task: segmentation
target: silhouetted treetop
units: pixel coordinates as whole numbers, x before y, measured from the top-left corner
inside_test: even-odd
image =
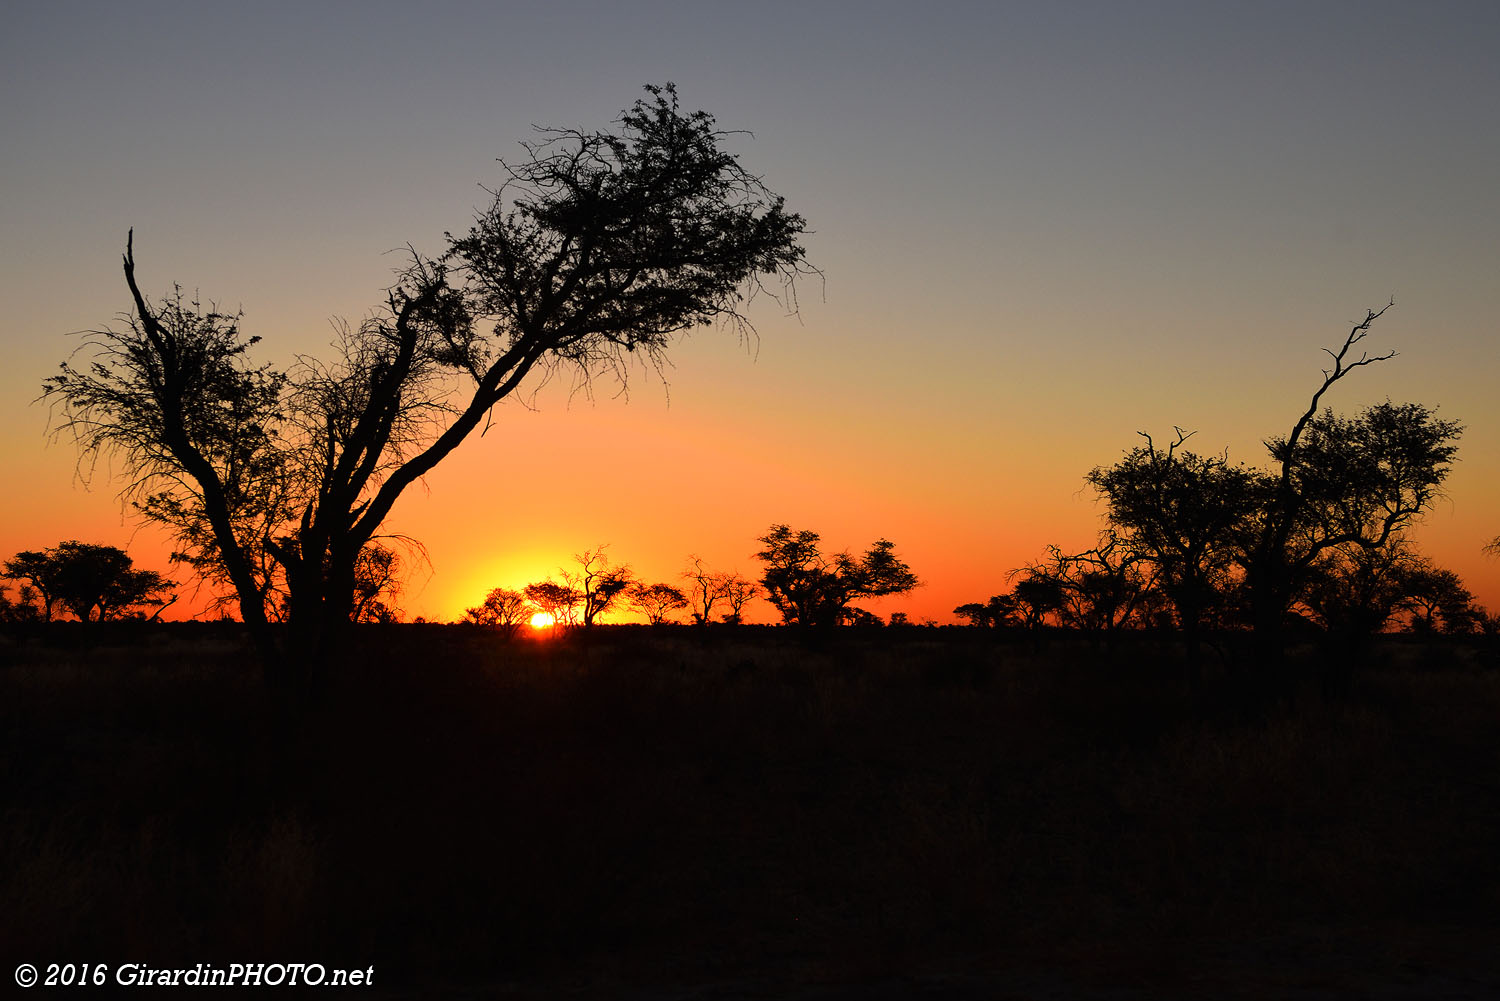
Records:
[[[922,583],[896,554],[892,543],[884,539],[877,540],[859,560],[846,551],[829,556],[821,553],[818,533],[804,530],[794,532],[788,525],[778,524],[758,540],[766,547],[754,556],[766,564],[761,582],[768,600],[777,607],[786,623],[802,625],[836,625],[854,598],[883,596],[908,592]]]
[[[1115,466],[1094,468],[1085,478],[1107,502],[1109,523],[1120,534],[1116,537],[1155,570],[1157,584],[1174,606],[1179,624],[1192,643],[1206,616],[1223,597],[1245,525],[1264,507],[1275,487],[1269,475],[1228,461],[1227,455],[1203,456],[1179,447],[1192,435],[1176,428],[1176,438],[1163,449],[1142,431],[1145,444],[1130,451]]]
[[[517,591],[503,588],[495,588],[488,593],[481,605],[466,609],[462,621],[493,628],[507,638],[512,637],[530,618],[535,610],[528,604],[526,596]]]
[[[607,546],[601,545],[574,556],[578,570],[561,570],[564,583],[580,595],[582,624],[586,627],[593,627],[596,619],[616,604],[635,581],[629,565],[611,565],[606,552]]]
[[[467,281],[474,310],[494,321],[494,338],[475,337],[467,347],[476,366],[493,366],[513,353],[525,358],[536,344],[545,344],[553,361],[574,363],[585,380],[604,367],[623,373],[621,351],[642,350],[654,358],[678,331],[726,318],[741,330],[750,329],[739,308],[772,278],[788,305],[795,305],[795,278],[812,272],[800,243],[806,223],[722,146],[728,134],[704,111],[682,114],[673,85],[646,87],[649,96],[621,115],[618,133],[545,129],[543,141],[524,144],[528,157],[518,162],[501,161],[506,176],[490,206],[463,237],[452,237],[446,258]]]
[[[158,612],[173,600],[167,597],[174,583],[156,571],[134,569],[132,560],[123,550],[110,546],[67,541],[53,548],[40,551],[23,551],[4,563],[0,577],[24,581],[33,589],[40,600],[42,619],[52,620],[55,606],[60,605],[80,621],[100,621],[125,616],[141,608],[154,608]]]
[[[1344,417],[1321,404],[1328,390],[1355,370],[1391,359],[1395,352],[1371,355],[1360,348],[1374,322],[1390,308],[1389,304],[1353,326],[1339,349],[1326,351],[1333,361],[1288,433],[1265,441],[1273,466],[1267,471],[1228,463],[1227,455],[1201,456],[1180,448],[1190,435],[1177,428],[1176,439],[1163,450],[1149,438],[1113,466],[1096,468],[1086,477],[1108,503],[1108,521],[1125,545],[1154,569],[1159,587],[1172,602],[1193,654],[1195,632],[1214,612],[1247,611],[1267,659],[1277,659],[1282,623],[1295,608],[1332,628],[1360,634],[1380,627],[1423,589],[1446,594],[1456,621],[1462,617],[1454,591],[1420,566],[1419,558],[1398,544],[1401,532],[1429,510],[1449,472],[1463,428],[1421,404],[1384,402]]]
[[[1327,409],[1310,419],[1295,447],[1282,437],[1267,443],[1272,458],[1287,469],[1288,484],[1306,517],[1317,519],[1329,546],[1345,541],[1381,545],[1396,530],[1428,507],[1447,476],[1463,428],[1457,422],[1438,420],[1434,411],[1415,403],[1396,404],[1389,401],[1367,408],[1353,417],[1343,417]]]
[[[1426,631],[1465,632],[1475,628],[1476,616],[1472,596],[1453,572],[1436,567],[1407,540],[1398,536],[1378,547],[1346,545],[1326,550],[1307,570],[1305,583],[1297,595],[1296,610],[1329,632],[1350,635],[1370,634],[1383,629],[1404,613],[1414,627]]]
[[[529,584],[523,588],[523,597],[542,613],[552,616],[554,627],[575,624],[583,597],[579,591],[567,585],[548,580]]]
[[[630,607],[646,617],[650,624],[658,625],[668,621],[668,616],[674,611],[689,607],[688,598],[681,590],[672,585],[665,583],[644,584],[639,582],[631,585],[627,593]]]

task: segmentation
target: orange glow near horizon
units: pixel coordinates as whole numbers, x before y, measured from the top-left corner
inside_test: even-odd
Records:
[[[638,580],[678,585],[689,554],[698,554],[709,570],[760,578],[756,537],[778,521],[819,532],[826,552],[861,551],[880,536],[890,539],[924,584],[909,595],[855,602],[885,619],[900,610],[912,621],[954,622],[952,608],[1009,590],[1008,571],[1042,557],[1049,542],[1074,552],[1091,546],[1104,510],[1081,481],[1089,466],[1109,462],[1132,443],[1129,434],[1103,427],[1055,450],[1019,446],[997,452],[993,462],[965,463],[948,454],[940,441],[917,450],[906,440],[893,447],[903,460],[903,476],[891,477],[876,454],[891,438],[851,441],[843,451],[860,452],[834,472],[832,454],[799,445],[789,434],[761,437],[714,420],[702,382],[683,376],[669,410],[645,391],[628,405],[614,400],[580,406],[549,399],[541,413],[512,407],[497,424],[498,434],[467,441],[401,501],[387,523],[391,531],[423,541],[430,563],[412,559],[398,603],[406,619],[454,622],[495,587],[519,590],[573,568],[573,554],[607,543],[611,563],[629,565]],[[117,485],[101,477],[91,493],[71,486],[74,457],[66,446],[49,449],[26,478],[40,487],[15,499],[20,516],[6,524],[0,558],[74,539],[125,548],[140,568],[165,571],[183,583],[183,597],[164,617],[177,620],[205,614],[209,590],[195,591],[184,570],[168,563],[171,546],[157,527],[138,527],[111,494]],[[1500,559],[1484,556],[1480,547],[1500,530],[1483,499],[1495,490],[1481,443],[1474,462],[1459,462],[1450,481],[1453,503],[1439,505],[1411,532],[1421,551],[1459,574],[1484,607],[1500,608]],[[539,439],[552,443],[546,452],[529,455],[523,475],[506,460],[505,442]],[[759,598],[744,609],[749,623],[775,623],[780,616]],[[605,614],[605,623],[641,621],[621,607]],[[1235,441],[1233,453],[1254,460],[1253,444]],[[1350,392],[1348,410],[1359,406],[1370,392]],[[756,368],[737,372],[746,382],[757,382]]]
[[[537,612],[531,616],[529,623],[532,628],[538,630],[547,629],[555,625],[555,618],[552,614],[544,612]]]

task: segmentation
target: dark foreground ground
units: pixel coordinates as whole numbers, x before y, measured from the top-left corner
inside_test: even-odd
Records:
[[[370,627],[330,671],[325,699],[296,726],[278,722],[231,630],[193,624],[98,633],[79,627],[0,637],[4,745],[0,836],[0,978],[21,962],[191,965],[296,961],[376,970],[376,987],[362,996],[652,998],[1276,998],[1500,996],[1500,672],[1482,647],[1384,641],[1360,667],[1348,692],[1330,701],[1311,683],[1282,699],[1248,673],[1211,665],[1201,683],[1185,682],[1175,649],[1146,641],[1111,658],[1064,640],[1039,649],[969,629],[850,631],[810,644],[786,630],[655,631],[624,627],[548,642],[447,627]]]

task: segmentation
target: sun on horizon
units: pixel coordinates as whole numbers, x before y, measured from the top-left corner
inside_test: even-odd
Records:
[[[545,612],[537,612],[531,616],[529,621],[532,628],[540,630],[554,626],[556,621],[553,614]]]

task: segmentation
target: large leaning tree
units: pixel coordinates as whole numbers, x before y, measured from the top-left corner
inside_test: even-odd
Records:
[[[801,244],[806,225],[726,148],[727,134],[704,112],[683,113],[671,84],[650,88],[608,131],[544,130],[516,162],[506,162],[492,204],[436,258],[412,257],[376,315],[343,331],[331,361],[302,360],[288,371],[252,361],[239,319],[174,294],[153,302],[142,293],[130,240],[122,264],[134,307],[118,327],[88,334],[79,363],[67,362],[43,389],[58,408],[58,431],[71,434],[84,454],[114,452],[129,475],[125,492],[142,515],[174,532],[181,557],[231,595],[274,674],[325,649],[353,613],[359,555],[377,539],[396,499],[489,419],[493,408],[527,382],[570,371],[576,380],[625,374],[633,357],[658,366],[680,332],[717,322],[753,334],[742,310],[763,291],[794,308],[795,278],[812,272]],[[282,614],[290,627],[286,648],[277,649],[267,625]]]

